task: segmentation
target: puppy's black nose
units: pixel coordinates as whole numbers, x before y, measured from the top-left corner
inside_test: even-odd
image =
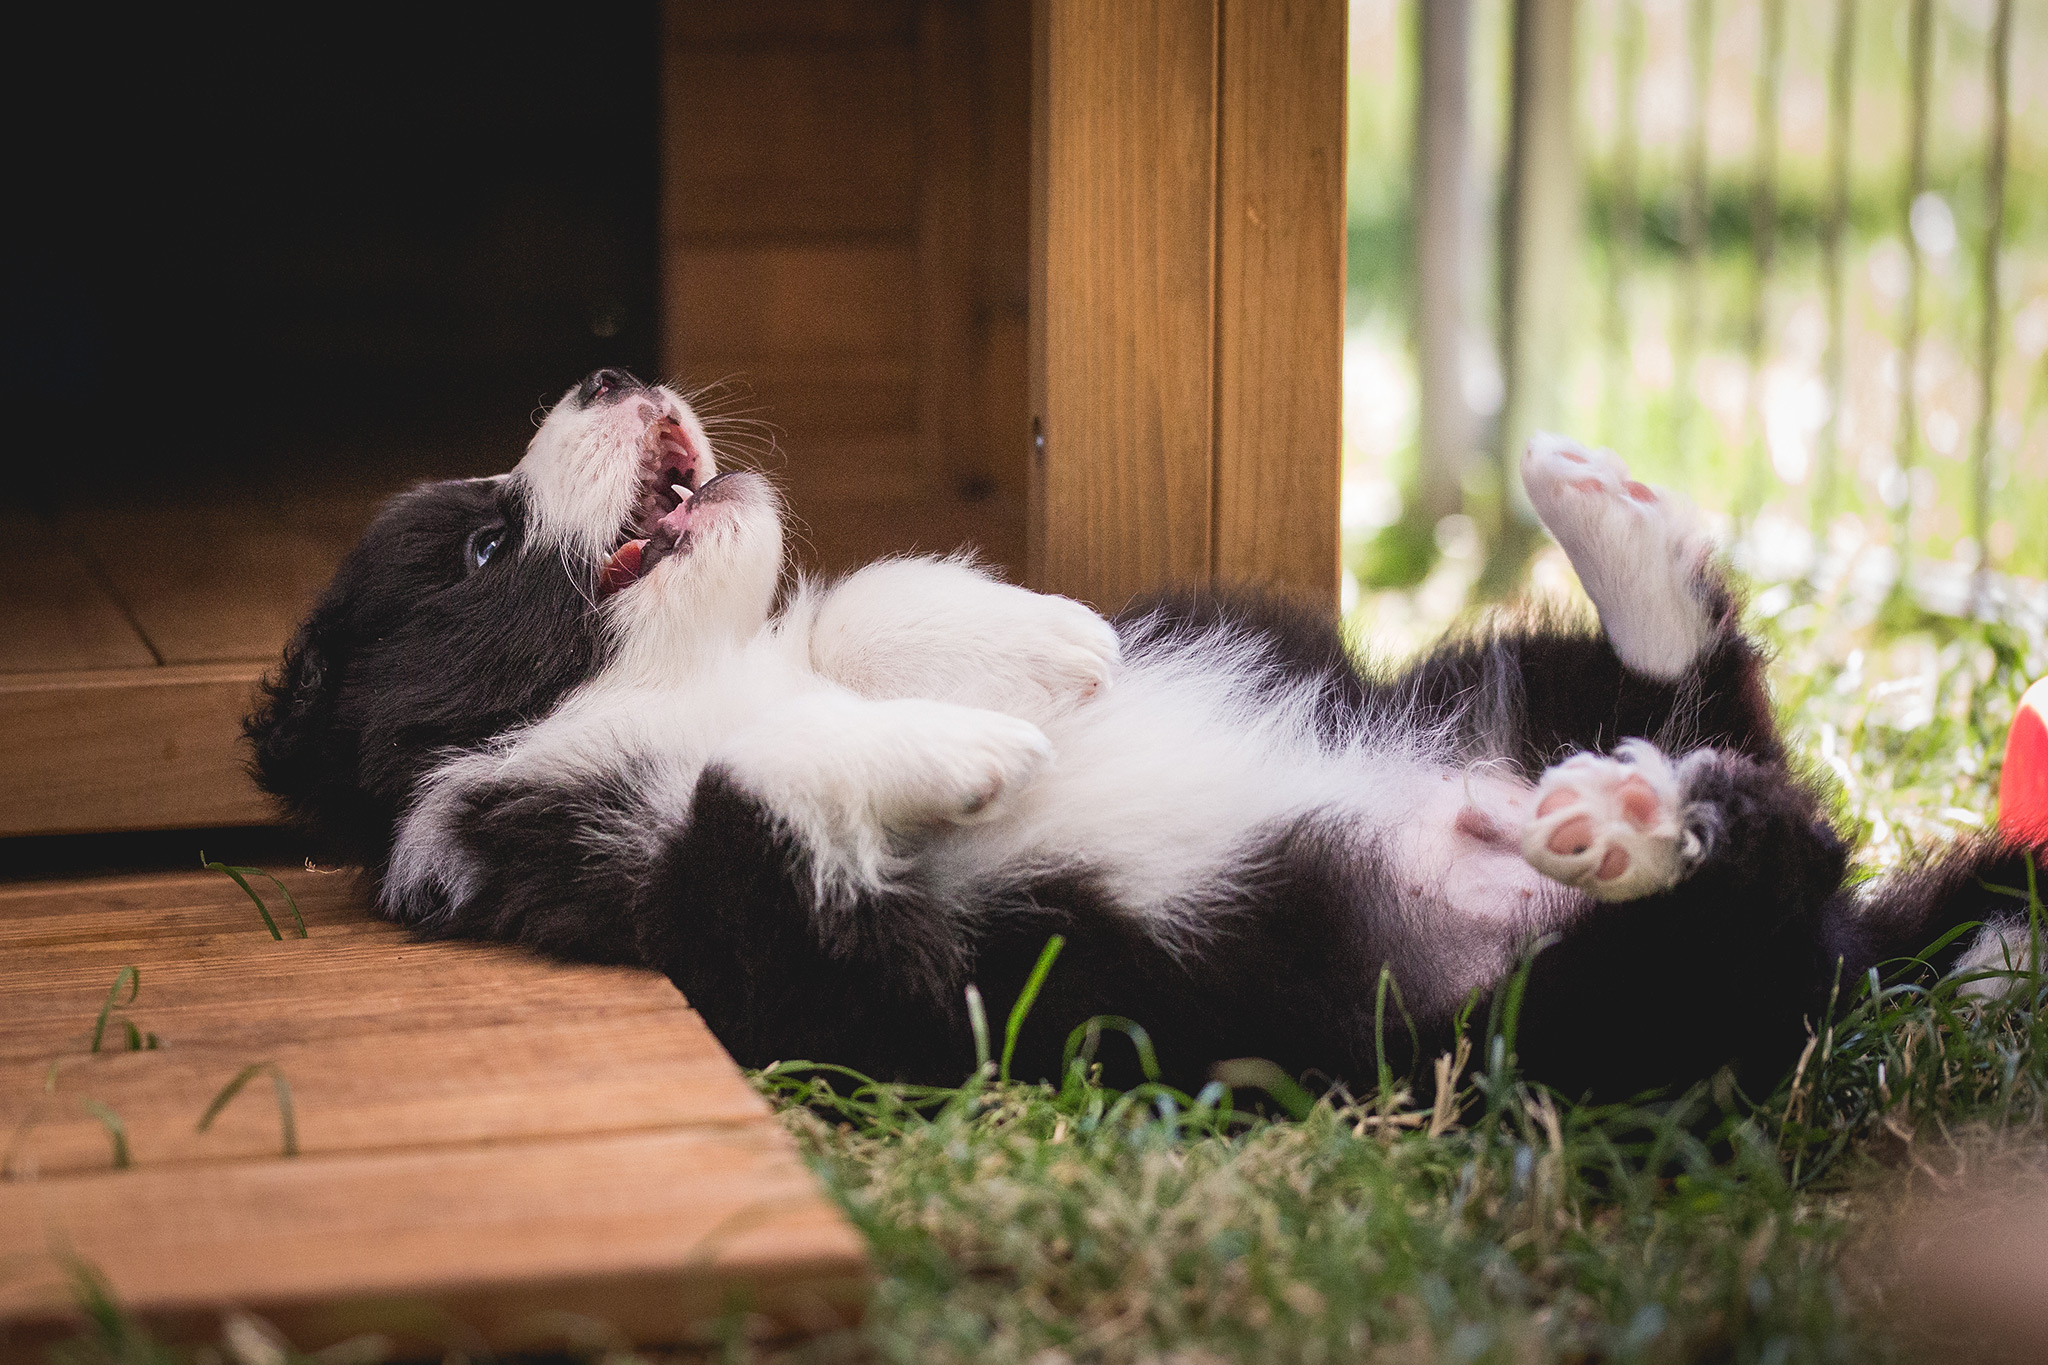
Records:
[[[647,387],[629,373],[620,369],[604,368],[593,372],[579,386],[576,396],[579,406],[586,407],[599,403],[612,401],[619,397]]]

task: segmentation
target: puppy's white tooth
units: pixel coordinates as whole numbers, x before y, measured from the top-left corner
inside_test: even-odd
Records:
[[[687,504],[692,498],[691,492],[681,484],[672,484],[671,489],[678,497],[682,503]]]

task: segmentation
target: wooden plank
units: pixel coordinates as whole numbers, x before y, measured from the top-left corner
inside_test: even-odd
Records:
[[[82,544],[109,548],[94,551],[101,571],[167,665],[243,661],[271,663],[367,523],[371,509],[366,502],[333,507],[321,499],[256,504],[72,508],[62,518],[68,534]]]
[[[0,1137],[7,1163],[0,1200],[0,1356],[20,1351],[22,1322],[45,1335],[73,1316],[69,1256],[93,1263],[128,1307],[177,1331],[217,1332],[210,1310],[231,1303],[262,1312],[308,1349],[375,1327],[409,1343],[500,1350],[557,1343],[542,1319],[583,1312],[640,1341],[677,1341],[743,1291],[749,1308],[798,1327],[845,1319],[864,1276],[860,1241],[819,1195],[772,1115],[665,978],[641,970],[563,966],[505,946],[418,942],[370,916],[349,878],[280,871],[306,913],[311,937],[271,940],[240,890],[216,874],[180,873],[24,884],[0,890]],[[156,1051],[86,1053],[86,1036],[120,965],[138,966],[142,987],[119,1014],[162,1038]],[[195,1126],[209,1099],[245,1064],[273,1061],[292,1085],[299,1155],[281,1156],[278,1108],[264,1077],[239,1094],[205,1135]],[[108,1133],[81,1103],[90,1097],[121,1117],[131,1164],[115,1170]],[[420,1333],[432,1322],[459,1324],[459,1339]]]
[[[672,252],[666,323],[677,357],[671,368],[721,370],[760,357],[801,355],[912,356],[917,350],[916,252],[908,245],[857,243],[698,245]]]
[[[746,426],[748,417],[799,440],[888,433],[909,438],[917,424],[917,364],[912,356],[856,353],[734,357],[725,370],[715,358],[688,366],[683,377],[686,395],[690,384],[710,384],[710,391],[694,402],[716,444],[726,432],[727,412],[742,420],[731,430],[741,446],[765,430]]]
[[[155,1050],[70,1054],[57,1061],[0,1057],[0,1140],[8,1179],[109,1171],[112,1159],[108,1134],[83,1101],[96,1100],[123,1117],[133,1164],[138,1167],[272,1157],[280,1152],[280,1114],[268,1080],[243,1091],[203,1134],[195,1126],[211,1100],[247,1065],[270,1061],[290,1085],[299,1149],[307,1154],[560,1138],[616,1130],[752,1122],[766,1117],[766,1104],[743,1087],[725,1086],[732,1064],[706,1032],[679,1033],[663,1026],[671,1004],[564,1021],[538,1033],[527,1021],[466,1029],[406,1030],[402,1049],[385,1033],[250,1047],[182,1040]],[[131,1014],[153,1028],[156,1019],[145,998]]]
[[[916,24],[918,0],[777,0],[769,5],[756,0],[668,0],[664,7],[664,33],[671,46],[684,49],[707,44],[836,44],[907,38]]]
[[[1028,464],[1025,302],[1028,294],[1029,10],[1005,0],[926,0],[817,13],[815,23],[795,24],[784,7],[670,5],[664,75],[664,367],[691,383],[736,378],[736,392],[709,397],[744,413],[729,433],[732,451],[783,479],[791,500],[793,550],[809,569],[850,567],[856,558],[973,537],[984,556],[1019,573]],[[743,419],[773,424],[776,449],[763,457],[761,432]]]
[[[1030,7],[1003,0],[983,0],[975,82],[977,271],[974,303],[973,408],[953,454],[954,485],[963,495],[999,501],[1017,510],[1018,525],[1004,536],[1021,547],[1011,566],[1020,582],[1026,571],[1021,549],[1030,484],[1031,416],[1029,345],[1029,301],[1031,285],[1031,77],[1032,31]]]
[[[929,2],[922,7],[917,53],[921,114],[918,129],[923,166],[917,245],[919,310],[918,420],[920,472],[930,479],[945,478],[957,488],[956,453],[977,440],[970,394],[976,221],[974,197],[976,16],[965,6]]]
[[[0,509],[0,674],[98,668],[147,667],[157,662],[147,644],[82,557],[52,523],[23,511]]]
[[[1134,593],[1166,582],[1202,582],[1211,571],[1213,454],[1216,0],[1040,0],[1036,11],[1034,80],[1032,407],[1037,425],[1032,472],[1030,562],[1032,584],[1115,610]]]
[[[0,1256],[13,1272],[0,1283],[0,1319],[47,1320],[73,1314],[69,1255],[95,1266],[122,1302],[141,1314],[207,1332],[226,1303],[258,1312],[306,1349],[372,1330],[394,1335],[399,1342],[478,1343],[498,1352],[563,1344],[571,1313],[636,1342],[674,1342],[701,1331],[738,1293],[749,1310],[815,1329],[850,1317],[865,1282],[860,1239],[823,1200],[784,1135],[765,1123],[751,1128],[688,1128],[540,1143],[372,1153],[146,1170],[0,1185]]]
[[[1266,584],[1334,611],[1338,598],[1343,297],[1346,8],[1342,0],[1271,0],[1222,5],[1217,249],[1215,526],[1212,571],[1217,581]]]
[[[396,933],[271,942],[258,924],[241,955],[183,958],[48,951],[24,955],[1,968],[0,1059],[31,1060],[81,1048],[121,965],[138,965],[146,992],[126,1014],[173,1046],[200,1042],[246,1051],[347,1037],[406,1034],[515,1023],[525,1017],[664,1008],[670,999],[665,982],[638,972],[616,982],[601,968],[568,974],[516,948],[470,945],[458,955],[404,939]]]
[[[0,675],[0,836],[111,830],[191,828],[271,822],[275,813],[244,771],[239,729],[263,666],[254,662]]]
[[[1015,502],[994,499],[970,502],[938,494],[888,498],[839,497],[811,500],[801,517],[801,537],[790,549],[810,573],[839,574],[890,554],[973,552],[1014,581],[1020,581],[1018,570],[1024,559],[1022,507]]]
[[[918,200],[917,83],[911,47],[905,43],[856,48],[718,47],[673,51],[665,74],[663,222],[665,235],[791,237],[889,234],[907,240],[916,225]]]

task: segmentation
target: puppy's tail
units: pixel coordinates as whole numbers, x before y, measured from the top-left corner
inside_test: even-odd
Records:
[[[1883,979],[1903,974],[1960,974],[1973,978],[1966,989],[1980,995],[2000,995],[2023,984],[2026,974],[2048,965],[2034,961],[2035,939],[2048,931],[2043,899],[2048,897],[2048,837],[2023,839],[2000,833],[1960,839],[1923,862],[1867,885],[1837,894],[1824,917],[1825,953],[1840,964],[1844,987],[1874,968]]]

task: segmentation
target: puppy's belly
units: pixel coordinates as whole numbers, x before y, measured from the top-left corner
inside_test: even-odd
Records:
[[[1533,810],[1534,788],[1521,780],[1446,768],[1431,770],[1414,793],[1413,814],[1400,825],[1396,842],[1401,866],[1412,894],[1438,900],[1451,914],[1513,931],[1538,928],[1554,915],[1556,886],[1523,860],[1519,837]]]

